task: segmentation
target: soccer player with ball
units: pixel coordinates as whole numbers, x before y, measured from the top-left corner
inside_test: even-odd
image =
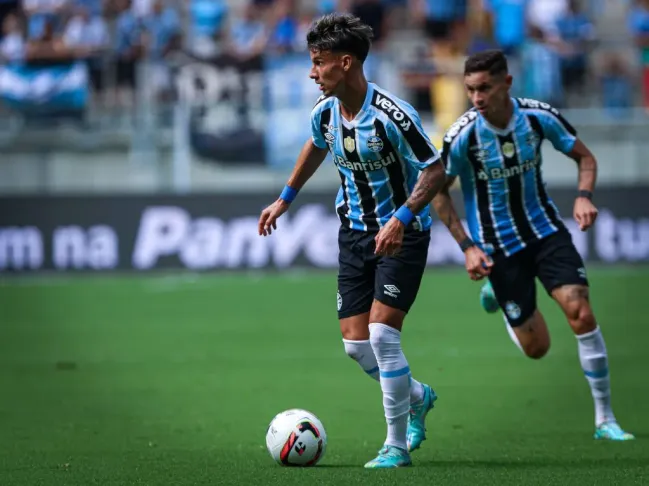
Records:
[[[427,261],[431,225],[430,202],[446,180],[439,154],[423,130],[419,115],[409,104],[365,79],[363,64],[370,50],[372,29],[350,14],[330,14],[316,21],[306,36],[312,62],[310,77],[320,86],[322,93],[311,113],[312,137],[305,143],[286,186],[279,199],[262,212],[259,222],[259,235],[269,236],[276,228],[278,218],[287,211],[298,192],[315,172],[329,152],[340,174],[341,185],[336,202],[337,213],[341,222],[339,233],[338,316],[346,353],[356,361],[367,375],[380,382],[387,425],[387,437],[377,457],[366,464],[366,468],[392,468],[411,465],[410,451],[417,449],[425,438],[425,418],[437,397],[432,389],[412,378],[410,368],[401,347],[401,333],[404,319],[415,300]]]

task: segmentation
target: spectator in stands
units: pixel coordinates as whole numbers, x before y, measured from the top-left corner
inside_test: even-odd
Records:
[[[74,0],[74,7],[82,7],[86,9],[91,17],[103,16],[105,10],[104,5],[104,1],[105,1],[107,5],[111,4],[113,2],[111,0]]]
[[[229,51],[235,56],[242,60],[249,59],[262,54],[265,49],[269,36],[267,27],[263,20],[263,11],[259,10],[253,0],[244,7],[242,17],[234,18],[232,21],[229,33]]]
[[[228,7],[225,0],[190,0],[189,9],[190,28],[191,32],[190,48],[195,54],[207,57],[216,55],[223,40],[228,12]]]
[[[154,0],[132,0],[131,8],[132,12],[136,18],[144,18],[152,14],[154,6]]]
[[[464,49],[458,48],[458,37],[457,32],[464,29],[467,18],[467,0],[410,0],[412,6],[411,10],[414,14],[416,19],[423,19],[425,32],[431,44],[431,49],[434,59],[452,57]]]
[[[298,31],[297,5],[295,0],[277,0],[273,7],[269,21],[270,37],[267,48],[267,52],[275,54],[285,54],[293,52]]]
[[[136,68],[138,61],[142,58],[144,50],[143,37],[143,26],[131,9],[131,0],[115,0],[115,7],[117,14],[115,25],[114,43],[116,60],[117,102],[123,105],[132,106],[133,91],[136,83]]]
[[[150,78],[147,78],[149,85],[154,92],[164,97],[168,97],[172,88],[170,68],[165,57],[171,52],[181,47],[181,24],[177,10],[164,0],[153,0],[153,11],[143,18],[145,55],[149,62],[147,66],[150,70]]]
[[[306,35],[313,21],[318,15],[317,11],[307,8],[302,8],[299,13],[296,32],[296,37],[294,41],[294,50],[297,52],[305,52],[307,49]]]
[[[68,48],[76,50],[77,57],[86,59],[91,85],[99,96],[104,93],[104,87],[105,65],[103,61],[103,54],[110,44],[110,38],[106,22],[99,12],[92,13],[85,4],[74,8],[74,13],[66,25],[63,35],[63,42]]]
[[[23,9],[28,21],[28,37],[42,39],[46,28],[54,29],[52,31],[58,31],[72,3],[71,0],[23,0]]]
[[[529,0],[527,8],[527,24],[538,28],[543,34],[544,39],[548,40],[556,38],[557,34],[557,22],[568,14],[569,10],[568,0]]]
[[[317,12],[318,16],[320,16],[335,12],[337,9],[338,0],[316,0],[317,4]]]
[[[81,5],[74,8],[73,13],[64,29],[63,34],[66,45],[73,47],[87,47],[91,52],[100,51],[108,47],[110,39],[108,27],[100,12],[96,13],[91,11],[85,5]]]
[[[558,107],[563,105],[563,96],[561,82],[560,60],[554,46],[549,41],[544,31],[536,25],[529,25],[529,37],[523,46],[522,63],[525,67],[522,73],[522,83],[524,96],[544,101]]]
[[[4,17],[2,24],[2,39],[0,42],[0,62],[5,63],[16,63],[25,60],[26,46],[24,31],[17,15],[13,13]]]
[[[179,48],[181,35],[181,24],[179,15],[175,8],[169,5],[163,0],[154,0],[153,5],[153,11],[142,19],[142,24],[144,28],[147,58],[155,60],[159,60],[165,57],[171,51]]]
[[[68,48],[64,43],[62,37],[57,31],[56,26],[58,20],[48,16],[43,19],[42,29],[40,29],[40,35],[34,36],[28,39],[26,54],[26,59],[33,62],[54,61],[67,61],[75,57],[73,50]]]
[[[569,11],[557,20],[556,27],[556,33],[558,40],[561,68],[562,84],[567,95],[572,94],[580,94],[584,88],[588,66],[588,54],[595,39],[595,28],[582,11],[578,0],[569,0]]]
[[[605,55],[602,74],[600,77],[600,82],[602,97],[602,104],[607,115],[613,118],[620,119],[627,116],[628,111],[633,105],[633,77],[630,70],[623,57],[614,53]]]
[[[522,50],[526,39],[526,13],[529,0],[482,0],[486,16],[486,30],[490,32],[492,37],[496,44],[506,55],[508,59],[509,71],[515,79],[522,81],[521,76],[522,72],[521,67]],[[511,93],[515,95],[522,93],[520,83],[515,83]]]
[[[7,17],[15,13],[19,6],[19,0],[0,0],[0,25],[4,25],[4,22]],[[0,32],[0,39],[2,36],[4,32]]]
[[[641,69],[643,92],[643,105],[649,112],[649,0],[637,0],[629,13],[628,20],[628,25],[639,53],[639,60]]]
[[[388,37],[390,28],[389,23],[388,7],[386,5],[384,0],[341,0],[338,8],[343,11],[347,11],[360,18],[366,24],[372,28],[374,35],[372,51],[378,52],[382,50],[384,41]]]

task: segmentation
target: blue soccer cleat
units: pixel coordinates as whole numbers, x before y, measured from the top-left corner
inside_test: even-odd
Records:
[[[633,440],[636,438],[632,434],[624,431],[616,422],[612,421],[610,422],[606,422],[598,426],[593,437],[596,439],[618,441],[624,441]]]
[[[424,391],[424,396],[422,401],[418,404],[411,405],[408,421],[407,438],[408,451],[411,452],[419,448],[421,444],[426,438],[425,431],[425,420],[429,411],[434,408],[434,403],[438,398],[430,386],[422,384]]]
[[[379,452],[378,456],[374,459],[365,464],[364,468],[395,468],[411,466],[412,462],[409,453],[405,450],[394,446],[384,445],[382,449]]]
[[[491,284],[488,280],[481,289],[480,294],[480,302],[485,311],[489,313],[496,313],[499,309],[499,305]]]

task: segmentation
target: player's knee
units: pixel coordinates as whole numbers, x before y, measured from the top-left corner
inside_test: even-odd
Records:
[[[344,346],[346,354],[352,359],[356,361],[360,361],[368,351],[365,346],[360,345],[359,342],[344,342]],[[370,353],[372,351],[370,347]],[[367,341],[364,342],[367,343]]]
[[[544,357],[548,352],[550,348],[550,342],[546,340],[535,340],[528,343],[524,346],[524,352],[529,358],[538,360]]]
[[[575,334],[579,335],[587,333],[595,330],[597,326],[595,318],[591,308],[587,301],[582,301],[576,307],[568,316],[569,322]]]
[[[391,349],[395,344],[399,345],[399,332],[391,327],[384,324],[370,324],[370,343],[376,355],[384,353],[387,349]]]
[[[376,350],[381,348],[386,338],[386,337],[383,332],[372,332],[372,326],[370,326],[370,343],[373,349]]]

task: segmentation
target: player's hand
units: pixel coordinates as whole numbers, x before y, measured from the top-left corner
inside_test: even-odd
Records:
[[[395,256],[400,250],[404,237],[405,227],[401,221],[394,217],[392,217],[385,226],[383,226],[375,238],[375,254],[385,256]]]
[[[471,279],[477,281],[482,279],[490,274],[493,263],[490,257],[483,252],[478,246],[472,246],[465,251],[465,267]]]
[[[591,201],[591,200],[585,197],[579,197],[575,200],[573,216],[575,220],[579,225],[581,231],[585,231],[593,225],[598,215],[598,210]]]
[[[277,219],[288,210],[290,204],[282,199],[279,199],[263,210],[259,220],[258,227],[259,235],[267,236],[271,234],[273,229],[277,229]]]

